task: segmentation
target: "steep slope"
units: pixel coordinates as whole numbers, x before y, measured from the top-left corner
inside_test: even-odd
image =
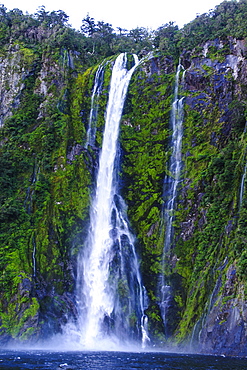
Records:
[[[18,45],[10,44],[9,48],[1,57],[1,99],[2,103],[1,156],[1,305],[1,333],[5,338],[14,337],[25,339],[42,331],[44,335],[56,332],[61,323],[56,324],[69,310],[73,315],[73,304],[70,296],[74,286],[73,257],[72,250],[76,250],[78,242],[74,241],[74,234],[83,234],[82,220],[86,217],[89,200],[89,187],[91,178],[87,164],[91,159],[83,151],[81,140],[86,131],[81,122],[80,111],[89,103],[83,92],[90,80],[90,71],[83,78],[81,74],[76,77],[71,76],[68,54],[65,50],[58,54],[45,51],[34,52],[32,47],[26,47],[19,43]],[[71,97],[74,105],[67,103]],[[70,93],[70,98],[67,92],[71,83]]]
[[[190,331],[192,343],[197,340],[203,351],[232,354],[244,351],[246,337],[244,328],[246,324],[245,293],[245,244],[243,220],[245,212],[245,198],[239,195],[244,189],[244,181],[246,157],[246,70],[246,47],[244,41],[229,38],[222,43],[218,40],[204,44],[200,55],[181,58],[183,63],[188,65],[185,81],[186,103],[185,133],[183,142],[184,158],[184,172],[177,218],[177,225],[175,255],[177,260],[176,267],[171,270],[183,276],[187,292],[184,309],[176,336],[181,339]]]
[[[201,47],[200,52],[194,50],[181,54],[181,62],[186,69],[183,91],[185,98],[183,150],[183,174],[179,188],[178,203],[175,219],[175,238],[165,274],[173,292],[167,316],[168,334],[168,343],[175,342],[206,352],[233,354],[243,352],[246,341],[245,332],[245,262],[244,231],[245,197],[240,201],[240,192],[244,185],[244,175],[246,159],[245,113],[246,87],[246,47],[244,41],[231,38],[223,42],[217,41],[208,42]],[[162,338],[162,327],[157,289],[161,263],[161,257],[164,240],[164,233],[162,221],[162,187],[167,167],[164,163],[168,161],[169,154],[167,145],[169,116],[171,101],[171,89],[175,73],[155,57],[150,64],[149,70],[144,71],[133,80],[128,111],[123,121],[122,136],[124,152],[123,163],[123,179],[126,198],[128,202],[130,219],[138,237],[144,277],[150,296],[150,326],[154,336]],[[167,82],[160,86],[158,82],[165,78]],[[169,91],[168,100],[164,96],[165,91]],[[161,128],[164,120],[165,127]]]
[[[246,355],[247,290],[246,285],[247,256],[246,251],[246,144],[247,52],[245,28],[240,26],[245,9],[245,2],[224,2],[212,13],[200,17],[179,31],[171,25],[157,31],[153,44],[157,47],[151,58],[137,68],[131,79],[121,124],[119,148],[120,154],[119,192],[126,201],[131,228],[136,237],[136,247],[140,261],[141,272],[149,300],[146,312],[152,343],[161,346],[177,346],[206,353]],[[30,340],[35,341],[60,333],[68,320],[76,322],[78,317],[75,294],[78,250],[83,246],[88,231],[90,199],[94,185],[100,151],[112,64],[117,55],[109,56],[109,50],[93,56],[90,46],[95,40],[75,33],[64,25],[58,12],[50,25],[33,18],[14,13],[11,28],[6,14],[2,15],[0,67],[1,128],[0,149],[1,182],[0,209],[0,327],[1,343]],[[164,178],[169,175],[170,141],[171,133],[170,120],[178,55],[186,73],[181,88],[184,98],[184,113],[182,149],[182,175],[179,183],[174,225],[174,236],[165,268],[162,263],[165,234],[164,209]],[[94,77],[100,62],[106,59],[104,77],[99,100],[96,136],[94,145],[86,145]],[[162,273],[171,289],[165,324],[161,317],[159,287]],[[236,27],[230,37],[230,26],[233,13],[236,18]],[[22,31],[16,26],[15,17],[21,17]],[[148,54],[144,48],[140,54]]]

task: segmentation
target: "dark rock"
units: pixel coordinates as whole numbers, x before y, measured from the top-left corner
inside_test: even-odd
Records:
[[[247,324],[247,304],[240,298],[231,298],[235,293],[237,282],[236,270],[234,265],[230,265],[226,274],[226,281],[224,285],[223,293],[219,296],[218,295],[220,285],[218,285],[217,291],[213,299],[209,312],[206,316],[205,322],[200,333],[199,341],[200,343],[200,350],[205,353],[209,353],[229,355],[237,355],[240,353],[246,353],[246,345],[247,336],[245,333],[245,328]]]
[[[67,156],[68,162],[71,162],[77,158],[74,157],[80,155],[84,148],[81,146],[83,145],[81,145],[77,143],[78,144],[73,145],[68,151]]]

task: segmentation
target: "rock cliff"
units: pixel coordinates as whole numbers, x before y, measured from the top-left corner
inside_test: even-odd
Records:
[[[247,239],[246,155],[247,47],[244,38],[224,37],[212,38],[195,46],[174,50],[167,40],[174,36],[171,32],[168,37],[164,34],[149,58],[137,68],[131,79],[121,124],[119,147],[121,161],[119,179],[120,192],[127,204],[129,221],[136,238],[136,248],[140,261],[140,267],[149,302],[146,312],[149,322],[149,332],[152,343],[163,348],[173,347],[206,353],[233,355],[246,355],[247,295],[246,275],[247,261],[246,243]],[[96,57],[92,49],[103,47],[95,37],[88,43],[68,29],[50,26],[49,30],[29,19],[21,36],[13,33],[19,31],[13,26],[8,44],[1,37],[0,72],[0,130],[1,201],[0,264],[0,342],[7,343],[43,340],[62,331],[68,320],[77,322],[75,288],[78,249],[83,248],[88,229],[90,200],[94,187],[102,136],[112,65],[116,55]],[[164,220],[164,178],[169,175],[170,141],[171,133],[170,120],[176,70],[179,59],[185,71],[179,87],[179,97],[184,96],[184,112],[182,150],[182,174],[179,182],[173,227],[174,235],[165,266],[163,254],[166,226]],[[103,59],[105,64],[104,79],[99,101],[96,136],[94,145],[86,146],[88,124],[95,73]],[[161,317],[159,286],[163,274],[171,291],[167,305],[166,322]],[[142,45],[141,55],[147,55],[147,45]]]

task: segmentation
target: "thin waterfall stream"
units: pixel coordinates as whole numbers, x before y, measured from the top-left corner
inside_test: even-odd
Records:
[[[242,175],[240,188],[239,199],[239,211],[242,205],[243,198],[245,187],[245,182],[247,167],[247,160],[245,163],[244,170]],[[247,121],[246,121],[244,130],[243,135],[243,140],[245,139],[247,126]],[[246,147],[245,145],[244,154],[244,160],[246,160]]]
[[[245,185],[245,181],[247,168],[247,163],[246,161],[244,168],[243,174],[241,180],[240,192],[239,199],[239,209],[241,208],[243,199]]]
[[[166,332],[166,317],[171,295],[171,287],[166,282],[164,271],[166,263],[173,241],[173,229],[174,213],[176,205],[177,190],[180,180],[182,165],[182,155],[181,151],[182,147],[183,127],[183,113],[184,97],[179,97],[180,76],[183,69],[182,65],[179,63],[176,74],[174,93],[174,97],[172,105],[171,120],[172,131],[171,144],[172,153],[170,159],[168,175],[164,178],[164,198],[165,202],[164,211],[164,218],[166,230],[165,233],[165,239],[162,260],[162,268],[160,294],[160,309]],[[183,83],[185,71],[183,71],[182,82]]]
[[[26,197],[24,202],[24,206],[28,214],[31,214],[33,205],[34,185],[37,182],[40,170],[36,163],[35,162],[32,175],[30,179],[31,183],[26,192]],[[36,278],[36,240],[35,231],[33,232],[32,241],[33,248],[32,253],[33,274],[33,278]]]
[[[104,77],[104,69],[107,63],[106,62],[102,62],[99,66],[96,72],[94,81],[94,85],[91,100],[91,106],[89,119],[89,123],[87,133],[87,140],[85,146],[87,149],[88,145],[93,146],[95,142],[96,129],[98,110],[98,103],[99,99],[102,89]]]
[[[127,54],[119,54],[113,67],[106,113],[105,124],[95,192],[92,202],[90,214],[90,226],[87,240],[80,252],[78,257],[77,288],[77,303],[79,318],[77,331],[80,337],[80,342],[83,347],[89,349],[104,345],[105,341],[122,345],[131,341],[141,341],[143,347],[148,342],[147,323],[147,318],[144,313],[146,306],[146,298],[145,289],[142,284],[137,257],[134,246],[134,238],[129,229],[125,203],[118,193],[117,173],[118,169],[118,144],[119,126],[129,83],[132,75],[139,63],[137,57],[133,57],[134,65],[129,71],[127,67]]]

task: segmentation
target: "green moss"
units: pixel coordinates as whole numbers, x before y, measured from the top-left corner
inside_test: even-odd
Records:
[[[120,190],[128,206],[128,216],[136,238],[136,248],[141,261],[141,271],[150,301],[147,312],[153,337],[164,339],[157,289],[160,274],[165,273],[173,293],[173,336],[181,343],[190,335],[196,322],[204,317],[208,303],[220,273],[225,273],[225,264],[236,263],[238,283],[246,284],[247,203],[245,192],[241,205],[239,192],[246,161],[246,135],[244,131],[246,116],[246,88],[243,77],[239,83],[229,70],[223,73],[206,65],[194,69],[192,62],[189,72],[197,85],[196,90],[186,90],[183,147],[183,171],[178,189],[178,205],[175,212],[174,241],[164,272],[162,264],[165,229],[163,217],[163,180],[168,173],[170,129],[169,125],[175,73],[165,74],[161,68],[168,69],[171,60],[164,45],[170,43],[159,35],[156,45],[161,44],[163,57],[157,57],[141,65],[135,72],[130,84],[121,124],[120,140],[121,148]],[[79,248],[83,248],[88,222],[89,205],[98,153],[102,140],[113,57],[106,59],[103,88],[100,96],[95,147],[85,148],[87,128],[95,73],[99,64],[86,68],[104,57],[104,53],[93,55],[87,52],[92,49],[92,39],[73,37],[69,29],[50,27],[51,38],[39,46],[37,40],[27,40],[26,31],[20,32],[11,52],[1,46],[0,54],[11,60],[5,73],[24,73],[18,84],[20,94],[8,105],[11,112],[1,130],[0,161],[1,168],[0,221],[0,311],[3,332],[13,337],[25,340],[37,334],[36,315],[42,311],[48,314],[50,307],[54,307],[60,316],[69,314],[61,297],[66,291],[72,293],[74,288],[73,263]],[[230,43],[225,41],[223,48],[210,46],[207,57],[214,61],[224,62]],[[185,35],[191,28],[186,28],[174,38],[173,55],[177,56],[176,43],[186,44]],[[9,26],[0,25],[0,43],[9,43]],[[31,294],[40,288],[47,297],[42,304]],[[125,281],[120,281],[118,289],[122,299],[126,298]],[[191,51],[191,58],[201,57],[202,44]],[[30,282],[30,289],[24,293],[20,286],[24,278]],[[39,94],[43,73],[47,94]],[[76,69],[68,68],[68,60],[73,54]],[[6,79],[5,91],[10,93],[11,83]],[[191,80],[185,76],[185,86],[189,89]],[[222,300],[233,298],[237,295],[236,291]],[[128,66],[133,62],[133,57],[128,55]],[[136,322],[136,317],[130,317],[131,326]],[[189,46],[196,42],[189,37]],[[201,40],[201,34],[192,36]],[[184,62],[190,60],[183,54]],[[41,319],[39,326],[45,325]],[[77,53],[70,49],[76,47]],[[217,85],[219,75],[221,84]]]
[[[128,215],[132,226],[137,237],[137,250],[141,258],[141,269],[149,297],[157,304],[157,284],[161,269],[161,257],[163,252],[164,236],[162,209],[163,203],[163,182],[166,170],[166,163],[169,157],[167,145],[168,144],[171,101],[173,75],[159,75],[153,74],[150,80],[141,67],[135,71],[131,81],[122,119],[120,137],[123,153],[123,161],[121,174],[123,185],[123,194],[128,206]],[[153,327],[156,334],[163,331],[163,326],[158,327],[162,321],[155,303],[148,313],[149,317],[153,323],[159,320]]]
[[[21,339],[28,339],[30,334],[37,330],[37,328],[32,328],[28,327],[23,331],[24,325],[34,318],[38,312],[39,308],[39,304],[36,298],[30,298],[27,291],[22,290],[21,286],[23,279],[30,280],[30,278],[26,277],[24,273],[23,273],[12,279],[12,295],[10,300],[6,309],[5,310],[3,305],[0,306],[1,330],[7,333],[13,338],[21,337]],[[12,267],[8,266],[11,270],[12,272]],[[15,291],[17,293],[15,296]]]

